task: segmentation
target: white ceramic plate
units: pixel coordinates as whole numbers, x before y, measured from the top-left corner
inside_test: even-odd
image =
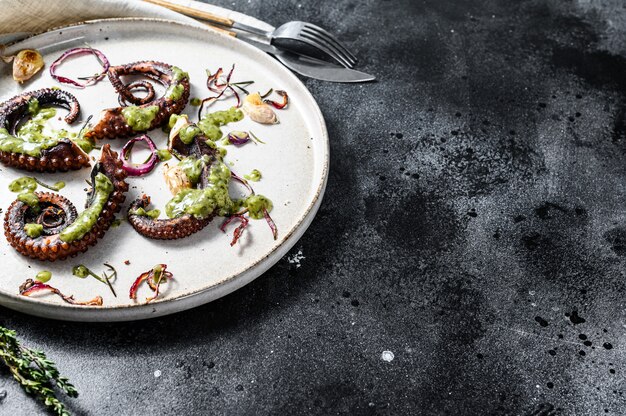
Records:
[[[253,184],[255,191],[269,197],[275,205],[271,215],[279,228],[278,240],[273,240],[269,227],[264,220],[252,220],[241,241],[234,248],[229,245],[235,225],[230,226],[227,235],[219,231],[220,217],[202,231],[186,239],[171,241],[149,240],[137,234],[127,222],[108,231],[105,237],[83,255],[55,263],[34,261],[20,255],[0,235],[0,258],[3,274],[0,284],[0,303],[10,308],[38,316],[75,321],[117,321],[143,319],[173,313],[215,300],[249,283],[278,261],[296,243],[311,222],[320,204],[327,178],[329,159],[329,146],[325,123],[316,102],[301,82],[290,72],[264,53],[238,40],[212,31],[174,22],[146,19],[114,19],[94,21],[54,30],[25,40],[8,48],[6,55],[27,48],[39,49],[48,65],[67,49],[87,44],[104,52],[113,65],[143,60],[156,60],[176,65],[189,72],[192,84],[191,97],[205,97],[211,94],[206,88],[206,69],[228,68],[236,63],[233,81],[255,80],[250,90],[265,92],[270,88],[286,90],[291,98],[289,108],[277,112],[281,124],[269,126],[260,125],[247,118],[222,128],[225,133],[232,130],[251,130],[267,143],[263,146],[249,143],[241,147],[228,146],[227,162],[232,162],[232,170],[242,176],[257,168],[263,173],[263,180]],[[117,97],[107,80],[82,90],[58,84],[50,77],[47,67],[34,79],[22,86],[15,83],[10,76],[10,66],[2,65],[0,73],[0,101],[22,92],[47,87],[58,86],[73,93],[82,105],[82,118],[69,129],[77,132],[88,115],[97,113],[104,108],[117,106]],[[0,207],[6,210],[16,196],[7,190],[12,179],[32,175],[48,183],[64,180],[68,185],[60,193],[69,198],[80,212],[86,199],[84,188],[89,169],[68,173],[31,175],[27,172],[0,166]],[[18,296],[18,286],[41,270],[49,270],[54,274],[49,283],[80,301],[100,295],[105,299],[102,307],[72,306],[53,295]],[[145,304],[145,298],[151,294],[145,285],[138,293],[138,301],[129,300],[129,288],[136,277],[158,263],[166,263],[176,279],[162,286],[163,292],[158,300]],[[165,186],[159,165],[152,173],[141,178],[129,178],[130,190],[121,217],[125,214],[127,204],[144,192],[153,197],[153,206],[162,209],[171,195]],[[71,267],[81,263],[96,271],[104,270],[103,263],[111,263],[120,273],[114,286],[119,296],[114,297],[106,286],[92,278],[80,279],[71,275]],[[100,70],[95,60],[87,56],[62,66],[63,73],[89,75]],[[165,147],[166,137],[159,129],[149,133],[160,148]],[[215,104],[210,110],[225,109],[235,104],[235,99]],[[195,121],[197,107],[189,105],[184,111]],[[125,140],[110,142],[118,152]]]

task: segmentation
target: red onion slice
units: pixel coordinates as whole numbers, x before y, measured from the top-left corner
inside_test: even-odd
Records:
[[[264,102],[273,106],[274,108],[279,109],[283,109],[287,106],[289,102],[289,98],[287,93],[283,90],[276,90],[275,93],[282,97],[283,101],[279,103],[275,101],[267,99],[264,100]]]
[[[35,293],[46,291],[53,293],[61,297],[65,302],[73,305],[88,306],[102,306],[103,300],[101,296],[97,296],[91,300],[83,302],[79,302],[74,299],[73,295],[67,296],[63,294],[60,290],[47,284],[36,282],[31,279],[27,279],[25,283],[21,285],[19,294],[23,296],[29,296]]]
[[[242,235],[249,222],[248,218],[240,214],[235,214],[228,217],[220,227],[220,231],[226,232],[225,228],[230,223],[235,220],[240,220],[241,224],[234,230],[233,234],[233,238],[230,244],[231,247],[234,246]]]
[[[276,225],[273,220],[270,216],[269,213],[265,207],[263,210],[265,220],[266,220],[272,232],[274,240],[277,240],[278,230]]]
[[[249,133],[241,131],[233,131],[229,133],[227,137],[230,143],[234,145],[240,146],[245,144],[251,140]]]
[[[140,284],[145,280],[146,280],[150,272],[144,272],[135,280],[131,286],[129,293],[129,298],[135,300],[136,300],[136,293],[138,289]]]
[[[231,172],[231,177],[232,179],[237,181],[244,185],[250,193],[251,195],[255,195],[255,193],[253,189],[250,185],[248,181],[239,176],[232,171]]]
[[[79,88],[84,88],[96,83],[104,78],[110,66],[109,62],[105,55],[101,51],[87,47],[80,48],[74,48],[65,52],[55,61],[50,65],[50,73],[51,77],[59,82],[75,86]],[[103,72],[87,78],[87,82],[82,83],[66,77],[57,74],[56,72],[58,67],[68,58],[72,56],[88,54],[93,54],[102,66],[103,68]]]
[[[130,299],[136,300],[137,295],[137,291],[141,283],[146,279],[150,289],[154,292],[154,296],[146,298],[146,304],[157,298],[159,294],[159,290],[161,283],[165,282],[168,280],[173,279],[173,274],[166,270],[167,266],[166,264],[160,264],[150,270],[141,274],[133,283],[130,289],[129,295]],[[160,265],[160,275],[159,280],[155,282],[155,268]]]
[[[140,136],[130,140],[125,144],[120,153],[120,160],[122,161],[124,170],[131,176],[140,176],[151,172],[156,165],[158,158],[156,146],[150,137],[146,135]],[[130,161],[130,154],[135,143],[142,141],[146,141],[150,149],[151,155],[147,162],[139,165],[133,165]]]

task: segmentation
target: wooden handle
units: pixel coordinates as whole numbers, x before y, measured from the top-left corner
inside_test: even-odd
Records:
[[[231,19],[223,17],[207,12],[199,10],[193,8],[172,3],[162,0],[142,0],[152,4],[158,5],[185,15],[208,21],[214,23],[218,24],[222,26],[231,27],[236,23]]]
[[[209,23],[205,23],[207,27],[215,31],[229,36],[236,37],[237,37],[237,33],[227,30],[222,27],[216,26]]]

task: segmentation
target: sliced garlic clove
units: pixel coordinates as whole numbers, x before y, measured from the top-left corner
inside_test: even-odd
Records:
[[[187,188],[191,188],[192,184],[191,182],[183,170],[177,165],[171,167],[167,164],[164,164],[163,171],[163,176],[167,186],[172,194],[175,195],[181,190]]]

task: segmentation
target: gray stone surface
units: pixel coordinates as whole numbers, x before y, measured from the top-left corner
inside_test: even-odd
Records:
[[[327,193],[317,218],[291,254],[250,285],[212,304],[165,318],[126,324],[81,324],[47,321],[1,309],[0,323],[17,330],[27,345],[45,349],[77,386],[82,396],[69,401],[77,414],[103,415],[186,414],[315,414],[534,415],[539,416],[625,414],[624,384],[626,221],[626,9],[621,1],[599,0],[557,1],[458,0],[333,1],[311,2],[253,0],[246,2],[217,2],[277,24],[290,19],[308,20],[332,29],[360,56],[362,69],[379,75],[379,82],[366,85],[341,85],[305,80],[325,115],[331,138],[332,165]],[[1,414],[33,414],[43,409],[22,393],[6,372],[0,372],[0,388],[8,393],[0,405]],[[287,259],[301,252],[300,267]]]

